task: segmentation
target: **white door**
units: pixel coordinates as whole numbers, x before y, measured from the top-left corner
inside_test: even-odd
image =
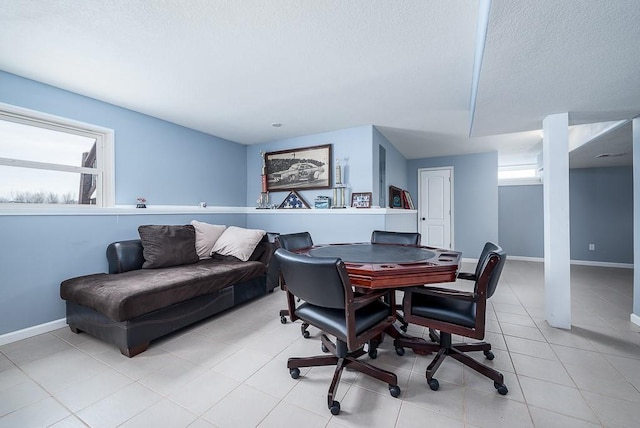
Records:
[[[419,194],[418,229],[422,236],[422,245],[448,249],[452,249],[453,241],[452,216],[452,189],[453,167],[433,169],[419,169],[419,182],[418,190]]]

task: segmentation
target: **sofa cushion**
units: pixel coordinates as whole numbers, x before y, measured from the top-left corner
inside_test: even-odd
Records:
[[[233,256],[242,261],[247,261],[262,238],[267,233],[263,230],[253,229],[247,229],[234,226],[229,226],[222,234],[213,246],[212,253],[229,256]]]
[[[206,259],[211,257],[211,251],[215,243],[226,229],[226,225],[216,225],[198,221],[192,219],[191,224],[195,229],[195,243],[196,251],[200,259]]]
[[[141,225],[138,229],[143,249],[143,256],[145,260],[142,267],[145,269],[152,269],[196,263],[199,259],[198,255],[195,248],[195,228],[191,225],[172,226],[164,225]]]
[[[155,269],[140,269],[117,274],[94,274],[70,279],[61,283],[60,292],[62,299],[87,307],[103,314],[115,321],[124,321],[200,296],[212,293],[225,287],[265,275],[266,267],[263,263],[255,261],[243,262],[236,260],[210,260],[201,260],[195,264]]]

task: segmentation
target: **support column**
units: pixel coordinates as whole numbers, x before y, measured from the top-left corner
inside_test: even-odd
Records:
[[[633,312],[631,315],[631,322],[640,325],[640,117],[633,119],[632,125],[633,133],[633,202],[634,245],[633,243],[634,251],[633,302]]]
[[[571,329],[570,259],[569,164],[568,137],[568,113],[547,116],[543,121],[543,165],[544,235],[544,270],[545,292],[545,313],[547,322],[554,327]]]

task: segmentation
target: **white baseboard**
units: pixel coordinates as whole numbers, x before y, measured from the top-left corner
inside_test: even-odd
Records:
[[[575,265],[579,265],[601,267],[609,267],[618,268],[633,269],[634,265],[630,263],[604,262],[595,261],[577,260],[570,260],[570,264]],[[507,260],[521,261],[538,262],[544,262],[544,258],[536,257],[515,256],[507,255]],[[469,258],[468,261],[472,261]]]
[[[0,346],[35,336],[41,334],[50,332],[67,326],[66,318],[61,318],[63,319],[56,320],[24,329],[0,335]]]
[[[638,316],[632,313],[630,316],[630,321],[634,324],[640,326],[640,316]]]

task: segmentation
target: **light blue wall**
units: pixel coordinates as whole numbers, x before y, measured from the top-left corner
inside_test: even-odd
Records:
[[[633,174],[632,167],[611,167],[607,168],[570,169],[570,194],[571,260],[622,263],[633,263]],[[536,186],[500,186],[499,237],[501,243],[509,255],[531,257],[544,257],[543,232],[543,204],[542,185]],[[587,250],[590,243],[595,244],[596,251]]]
[[[346,167],[343,173],[343,182],[348,185],[348,196],[353,192],[363,192],[372,191],[372,161],[371,144],[372,138],[372,125],[363,126],[293,138],[277,140],[267,143],[248,146],[247,151],[246,169],[248,172],[246,206],[255,206],[261,190],[261,168],[262,164],[260,151],[268,152],[321,145],[332,144],[332,169],[336,158],[347,159]],[[308,204],[312,207],[316,196],[321,195],[332,197],[332,189],[322,189],[320,190],[303,190],[298,192]],[[270,201],[279,205],[289,192],[270,192]],[[333,181],[335,172],[333,168],[331,175]]]
[[[246,147],[241,145],[112,105],[0,71],[0,102],[110,128],[115,130],[116,204],[133,205],[137,196],[147,197],[148,204],[195,205],[201,200],[218,206],[246,206]],[[195,218],[214,223],[246,226],[246,215],[184,215],[81,216],[0,216],[0,334],[22,329],[64,317],[64,305],[59,296],[59,284],[64,279],[88,273],[106,271],[105,249],[109,242],[137,237],[137,227],[141,224],[184,224]]]
[[[126,109],[4,72],[0,71],[0,102],[55,115],[104,127],[115,130],[116,204],[133,205],[138,196],[144,196],[150,205],[196,205],[201,201],[206,201],[213,206],[245,206],[247,173],[246,168],[246,147],[217,137],[196,131]]]
[[[43,216],[39,215],[0,216],[0,269],[1,273],[0,314],[0,335],[59,319],[65,317],[64,301],[60,299],[59,286],[63,280],[81,275],[107,271],[106,246],[113,241],[138,238],[137,227],[143,224],[187,224],[193,219],[216,224],[235,225],[246,228],[246,214],[181,214],[177,215],[64,215]]]
[[[508,255],[543,258],[544,254],[544,240],[543,193],[543,185],[520,185],[516,186],[499,186],[499,240],[500,244]]]
[[[386,188],[391,185],[395,186],[402,189],[407,189],[408,185],[408,178],[407,170],[408,162],[406,158],[389,142],[387,138],[373,126],[373,141],[372,152],[373,156],[372,165],[373,176],[372,180],[373,196],[372,200],[377,204],[379,200],[379,146],[383,146],[386,151]],[[388,206],[388,191],[385,195],[386,206]]]
[[[633,263],[633,167],[610,167],[608,168],[594,168],[574,169],[570,170],[570,210],[571,232],[571,260],[578,260],[626,263]],[[587,246],[591,243],[595,244],[595,251],[589,251]]]
[[[418,168],[432,168],[453,166],[454,181],[454,249],[463,253],[463,257],[474,258],[478,257],[486,241],[498,241],[498,192],[497,175],[498,159],[497,152],[445,157],[428,158],[408,161],[408,189],[416,200],[419,196],[417,192]]]

